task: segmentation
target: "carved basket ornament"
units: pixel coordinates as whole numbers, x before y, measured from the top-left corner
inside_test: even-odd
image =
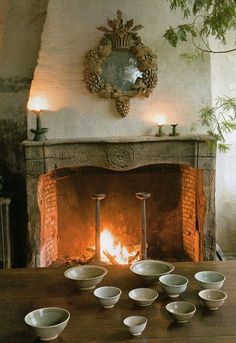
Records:
[[[122,13],[119,9],[117,12],[117,19],[112,20],[108,19],[107,23],[111,30],[103,26],[97,28],[104,33],[103,37],[96,48],[89,51],[86,57],[86,66],[84,74],[87,87],[91,93],[95,93],[102,98],[111,98],[115,99],[117,111],[124,117],[128,114],[130,107],[130,99],[139,95],[148,97],[157,83],[157,57],[150,48],[144,45],[137,33],[144,26],[140,25],[134,25],[132,18],[123,24],[123,17]]]

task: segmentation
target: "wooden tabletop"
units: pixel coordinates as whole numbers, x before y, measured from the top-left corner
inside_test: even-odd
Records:
[[[77,291],[71,282],[64,277],[63,273],[65,268],[10,269],[0,270],[0,342],[7,343],[34,343],[39,342],[24,322],[24,316],[29,312],[38,308],[52,306],[66,308],[72,315],[66,328],[55,342],[65,342],[69,343],[82,342],[108,342],[159,343],[236,343],[236,261],[196,262],[175,262],[175,273],[181,274],[189,278],[189,284],[186,292],[177,299],[188,301],[196,305],[197,309],[196,314],[187,324],[177,324],[171,319],[165,309],[166,304],[173,301],[164,294],[159,285],[153,286],[159,293],[159,297],[150,307],[136,307],[128,297],[128,293],[131,289],[143,286],[139,279],[129,271],[128,266],[108,266],[108,273],[100,285],[113,285],[121,288],[122,294],[120,299],[113,309],[104,309],[100,307],[92,291]],[[211,311],[205,308],[198,296],[199,287],[194,279],[194,273],[202,270],[214,270],[222,272],[226,275],[226,280],[222,289],[227,293],[228,297],[224,305],[216,311]],[[148,319],[148,324],[142,335],[137,338],[131,336],[122,322],[124,318],[131,315],[142,315]]]

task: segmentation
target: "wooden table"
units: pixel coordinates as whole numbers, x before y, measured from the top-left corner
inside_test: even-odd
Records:
[[[122,296],[113,309],[102,309],[93,295],[93,291],[77,291],[69,280],[65,279],[63,273],[65,268],[12,269],[0,271],[0,343],[19,343],[38,342],[34,335],[24,323],[24,316],[33,309],[50,306],[62,307],[70,311],[71,318],[66,328],[55,342],[112,342],[155,343],[236,343],[236,261],[218,261],[216,262],[202,262],[198,263],[184,262],[175,263],[175,272],[184,275],[189,278],[189,285],[187,290],[179,299],[189,301],[196,305],[197,309],[195,316],[186,324],[177,324],[172,321],[165,309],[165,305],[171,301],[161,290],[159,285],[153,287],[160,292],[156,301],[150,306],[141,308],[134,305],[128,297],[128,292],[132,289],[143,285],[129,270],[128,266],[108,266],[109,272],[100,285],[114,285],[122,289]],[[223,307],[216,311],[210,311],[205,308],[198,297],[199,288],[194,279],[194,274],[201,270],[214,270],[222,272],[226,275],[226,280],[222,289],[227,292],[228,297]],[[142,315],[148,318],[147,329],[137,338],[130,336],[122,322],[125,317],[134,314]]]

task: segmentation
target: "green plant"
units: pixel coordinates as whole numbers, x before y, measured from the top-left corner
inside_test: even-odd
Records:
[[[227,43],[227,32],[236,28],[236,0],[167,0],[170,4],[171,11],[178,9],[182,11],[184,22],[176,27],[169,27],[164,34],[164,38],[168,41],[171,46],[176,47],[179,42],[185,42],[189,39],[191,39],[194,49],[192,53],[183,53],[179,56],[188,62],[192,62],[208,53],[213,54],[220,54],[232,52],[236,52],[236,46],[235,41],[230,49],[218,50],[212,49],[209,43],[209,37],[212,37],[221,42],[222,46]],[[236,131],[236,98],[226,96],[217,98],[213,106],[207,105],[199,110],[200,120],[202,125],[208,127],[209,143],[212,147],[217,146],[220,151],[227,151],[230,147],[225,138],[226,134]],[[190,18],[190,22],[186,21]]]

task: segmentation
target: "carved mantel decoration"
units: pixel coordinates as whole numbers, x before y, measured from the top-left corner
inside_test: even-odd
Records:
[[[104,33],[103,37],[96,48],[89,51],[86,57],[85,81],[88,89],[91,93],[95,93],[102,98],[110,98],[115,99],[116,107],[121,116],[126,116],[130,108],[130,99],[140,95],[148,97],[157,83],[157,56],[153,53],[151,49],[143,44],[140,37],[137,33],[144,26],[140,25],[134,25],[133,19],[128,20],[125,24],[123,21],[123,13],[118,9],[116,19],[112,20],[108,19],[107,23],[111,30],[103,26],[97,28]]]

